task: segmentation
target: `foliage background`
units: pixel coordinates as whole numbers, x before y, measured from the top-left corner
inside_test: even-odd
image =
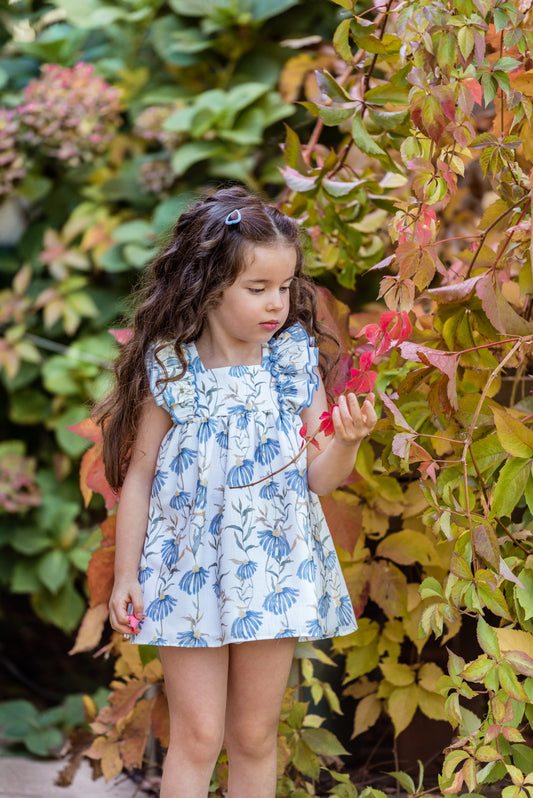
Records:
[[[440,734],[439,786],[446,795],[479,795],[494,784],[505,798],[531,797],[533,668],[532,586],[533,448],[529,370],[531,339],[531,122],[533,90],[529,5],[487,0],[416,0],[373,7],[344,0],[306,2],[131,0],[44,3],[16,1],[2,5],[0,145],[2,272],[0,353],[8,435],[2,446],[1,582],[4,593],[28,596],[36,617],[71,634],[84,616],[73,652],[91,651],[101,640],[112,573],[115,498],[103,481],[97,431],[85,421],[89,404],[107,388],[107,370],[124,333],[106,331],[120,320],[124,299],[171,222],[199,188],[233,179],[274,196],[305,228],[309,267],[322,286],[322,311],[337,328],[344,350],[337,386],[341,392],[349,375],[362,392],[375,385],[384,414],[372,442],[362,445],[353,478],[324,503],[354,602],[363,615],[357,635],[336,642],[332,650],[342,675],[333,688],[324,680],[325,651],[300,648],[300,688],[334,713],[344,709],[346,727],[337,726],[346,746],[393,748],[393,769],[414,765],[401,742]],[[111,643],[102,650],[117,655],[109,703],[84,701],[96,738],[88,753],[108,778],[122,767],[140,767],[151,729],[164,745],[167,733],[160,669],[152,651]],[[279,796],[316,794],[317,789],[353,797],[357,789],[336,769],[334,757],[345,751],[301,694],[289,691],[280,726]],[[43,754],[50,725],[73,725],[72,714],[43,719],[39,745],[19,726],[10,736]],[[398,780],[413,796],[424,789],[401,773]],[[212,791],[224,789],[223,758]],[[365,763],[359,753],[357,780],[368,780]]]

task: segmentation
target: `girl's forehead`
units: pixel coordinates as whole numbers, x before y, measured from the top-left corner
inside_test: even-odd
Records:
[[[297,262],[297,252],[294,247],[285,245],[263,246],[257,246],[253,245],[248,248],[245,260],[245,266],[239,277],[247,279],[251,277],[257,278],[263,276],[270,278],[279,278],[286,274],[286,280],[294,275]]]

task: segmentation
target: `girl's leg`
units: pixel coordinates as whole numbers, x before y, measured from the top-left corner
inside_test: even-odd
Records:
[[[228,674],[228,645],[218,648],[200,648],[160,647],[160,655],[163,668],[170,718],[170,742],[164,765],[160,798],[206,798],[211,777],[223,740]]]
[[[229,763],[229,798],[274,798],[276,789],[277,763],[277,731],[281,707],[293,657],[296,639],[287,638],[278,640],[253,641],[230,645],[225,740]]]

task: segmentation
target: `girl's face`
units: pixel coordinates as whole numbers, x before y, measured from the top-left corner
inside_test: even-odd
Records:
[[[207,323],[211,332],[223,335],[235,343],[264,343],[270,339],[274,333],[282,327],[288,317],[290,302],[290,285],[293,279],[297,262],[297,256],[295,248],[281,245],[272,247],[262,246],[250,246],[247,259],[247,265],[230,287],[224,291],[218,305],[207,313]]]

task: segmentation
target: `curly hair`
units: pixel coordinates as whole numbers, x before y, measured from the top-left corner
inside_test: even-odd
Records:
[[[103,449],[106,478],[114,489],[121,488],[129,463],[131,447],[135,438],[142,404],[150,392],[146,363],[148,352],[152,349],[155,356],[165,345],[172,344],[184,371],[174,379],[180,379],[188,368],[182,345],[199,339],[208,312],[218,304],[225,290],[231,286],[245,267],[250,245],[294,247],[297,256],[295,278],[291,281],[289,315],[281,331],[299,321],[310,336],[314,336],[318,345],[326,338],[335,340],[321,326],[317,318],[317,296],[314,284],[303,272],[304,260],[296,223],[277,209],[240,187],[231,187],[203,197],[179,217],[169,241],[146,270],[140,287],[136,293],[132,336],[122,348],[115,365],[115,384],[112,393],[94,408],[92,416],[103,429],[104,444]],[[240,212],[240,223],[231,225],[224,224],[224,220],[237,208]],[[322,355],[320,369],[326,383],[330,370]]]

